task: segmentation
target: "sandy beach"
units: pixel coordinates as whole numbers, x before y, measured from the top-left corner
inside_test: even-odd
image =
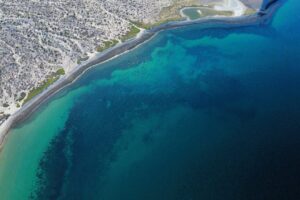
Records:
[[[131,50],[146,42],[155,36],[159,32],[164,30],[178,28],[195,24],[203,24],[203,29],[222,27],[227,28],[254,25],[265,24],[269,23],[274,13],[281,4],[280,1],[272,1],[272,4],[268,4],[259,12],[255,14],[247,16],[229,17],[213,17],[195,20],[176,21],[163,24],[155,27],[149,30],[146,30],[139,34],[135,37],[106,50],[104,52],[98,53],[93,57],[74,68],[49,87],[26,104],[19,110],[10,116],[0,127],[0,149],[2,148],[9,130],[28,117],[43,103],[56,93],[73,82],[92,66],[105,62]]]

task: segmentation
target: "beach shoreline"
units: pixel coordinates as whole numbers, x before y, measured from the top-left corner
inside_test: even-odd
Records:
[[[97,54],[93,57],[79,65],[75,67],[53,84],[26,104],[19,110],[14,113],[0,125],[0,151],[3,147],[10,130],[12,128],[26,119],[42,104],[58,92],[74,82],[83,74],[92,67],[96,65],[101,64],[134,49],[153,38],[157,34],[162,31],[172,29],[198,24],[203,24],[203,29],[218,28],[230,28],[254,25],[266,24],[270,22],[274,13],[280,6],[281,1],[275,0],[271,4],[267,4],[267,7],[262,9],[256,13],[248,16],[230,17],[218,17],[202,18],[195,20],[173,21],[155,27],[149,30],[145,30],[140,34],[135,37]]]

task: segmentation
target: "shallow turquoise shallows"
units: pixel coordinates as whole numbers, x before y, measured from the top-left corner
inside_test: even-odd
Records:
[[[288,0],[278,11],[270,24],[266,25],[232,28],[217,28],[206,30],[197,25],[162,32],[150,41],[132,51],[104,64],[94,67],[73,84],[57,94],[35,112],[30,118],[11,131],[4,148],[0,155],[0,200],[40,199],[45,200],[64,199],[113,200],[241,200],[289,200],[300,199],[300,103],[300,23],[300,2],[296,0]]]

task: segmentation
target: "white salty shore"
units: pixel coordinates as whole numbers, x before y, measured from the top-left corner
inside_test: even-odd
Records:
[[[215,11],[228,11],[233,13],[234,14],[230,17],[239,17],[245,15],[246,12],[248,8],[242,2],[238,0],[223,0],[222,2],[214,3],[216,4],[212,7],[214,8],[210,8],[209,5],[205,5],[208,7],[186,7],[180,10],[180,15],[188,20],[191,20],[189,16],[187,16],[184,12],[185,9],[198,8],[200,8],[196,11],[199,13],[200,16],[202,13],[201,8],[205,9],[211,9]],[[219,17],[225,17],[221,15],[216,15],[214,16],[208,16],[204,18]]]
[[[224,0],[221,4],[214,6],[214,9],[217,11],[231,11],[233,12],[233,16],[235,16],[235,17],[244,15],[247,9],[247,8],[241,1],[237,0]]]

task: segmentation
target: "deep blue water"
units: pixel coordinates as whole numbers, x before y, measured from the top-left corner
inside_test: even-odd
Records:
[[[40,163],[38,173],[38,187],[32,193],[32,198],[41,199],[66,199],[141,200],[154,199],[187,200],[194,199],[231,200],[300,199],[300,68],[300,33],[299,16],[300,2],[296,0],[289,0],[279,11],[269,25],[234,28],[217,28],[206,30],[197,25],[176,30],[164,31],[148,43],[125,55],[91,70],[73,85],[62,92],[57,98],[64,98],[63,94],[88,85],[88,90],[77,98],[71,110],[64,128],[51,142]]]

